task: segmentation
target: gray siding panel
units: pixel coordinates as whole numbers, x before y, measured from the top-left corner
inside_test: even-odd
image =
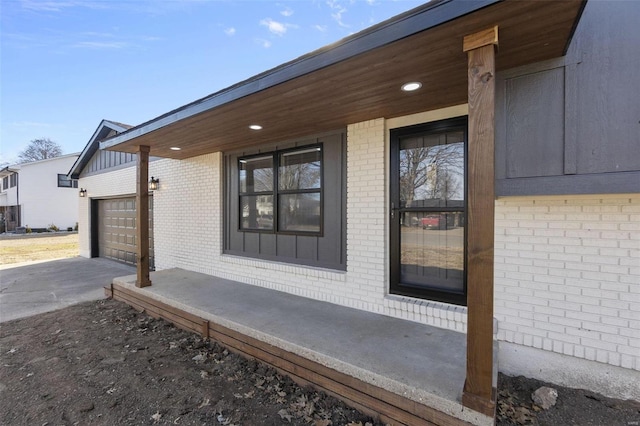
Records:
[[[293,259],[297,258],[296,252],[297,248],[296,240],[295,236],[289,235],[276,235],[277,250],[276,257],[284,259]]]
[[[623,2],[590,2],[587,6],[588,15],[584,16],[578,28],[577,41],[568,52],[568,57],[578,63],[576,69],[578,90],[577,97],[578,112],[577,117],[578,140],[580,144],[577,154],[577,172],[581,174],[631,171],[640,170],[640,1]]]
[[[514,178],[536,176],[550,176],[562,174],[564,169],[563,160],[564,114],[564,71],[561,67],[510,79],[506,81],[506,112],[508,119],[506,127],[506,136],[508,141],[517,140],[517,144],[508,144],[507,149],[507,178]]]
[[[496,195],[520,195],[618,193],[637,191],[639,184],[637,180],[640,169],[640,68],[640,26],[637,22],[640,15],[640,2],[588,2],[566,57],[498,73],[496,83]]]
[[[251,232],[247,232],[243,233],[244,238],[243,241],[243,246],[242,250],[247,253],[258,254],[260,253],[260,234]]]
[[[324,232],[325,238],[319,239],[317,248],[321,261],[331,264],[345,264],[345,244],[337,246],[333,243],[340,240],[347,233],[344,227],[345,215],[335,214],[328,214],[325,212],[341,212],[346,204],[346,157],[346,143],[344,139],[344,134],[340,134],[325,138],[322,140],[337,148],[324,151],[324,160],[326,164],[335,165],[337,172],[329,174],[325,173],[324,179],[325,189],[324,205],[325,215],[325,221]],[[325,196],[330,193],[333,196]]]
[[[315,237],[305,236],[295,236],[296,244],[296,257],[301,260],[308,259],[319,259],[318,246],[318,242],[319,238]]]
[[[345,254],[346,240],[345,224],[346,220],[346,132],[338,131],[290,142],[285,142],[278,145],[225,154],[226,178],[224,252],[228,254],[343,270],[347,267]],[[238,157],[315,144],[322,143],[323,151],[323,188],[322,192],[323,214],[322,233],[318,235],[306,235],[276,234],[266,232],[240,231],[238,224],[239,217],[238,202]]]
[[[267,256],[277,256],[277,245],[276,236],[273,234],[260,234],[260,243],[259,252]]]
[[[132,154],[110,151],[98,150],[92,157],[85,168],[85,174],[93,174],[109,170],[123,166],[131,166],[135,165],[136,157]]]

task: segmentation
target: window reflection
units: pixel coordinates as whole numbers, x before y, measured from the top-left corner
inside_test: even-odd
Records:
[[[318,146],[313,148],[283,153],[280,156],[279,181],[279,189],[284,190],[319,189],[321,185],[321,150]]]
[[[401,143],[400,150],[400,207],[462,207],[464,202],[464,135],[462,131],[403,139]]]
[[[400,240],[401,280],[407,284],[422,285],[427,282],[430,288],[437,288],[443,290],[461,291],[464,268],[464,224],[465,220],[463,212],[446,213],[442,212],[404,212],[402,220],[405,224],[401,229]]]
[[[240,192],[247,193],[251,193],[269,191],[273,191],[273,160],[272,156],[266,156],[262,157],[256,157],[245,159],[240,159],[239,164]]]
[[[279,196],[279,228],[281,231],[320,232],[320,219],[321,215],[320,202],[320,193],[304,193],[302,194],[284,194]]]

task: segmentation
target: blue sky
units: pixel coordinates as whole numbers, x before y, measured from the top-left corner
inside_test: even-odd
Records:
[[[82,150],[103,118],[136,125],[345,37],[426,2],[422,0],[303,0],[296,1],[166,0],[0,0],[0,163],[15,161],[19,152],[33,139],[47,137],[60,144],[65,154]]]

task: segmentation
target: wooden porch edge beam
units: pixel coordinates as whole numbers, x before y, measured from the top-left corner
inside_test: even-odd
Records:
[[[467,52],[471,50],[475,49],[489,45],[498,45],[498,26],[494,26],[494,27],[471,34],[464,37],[463,42],[463,52]]]

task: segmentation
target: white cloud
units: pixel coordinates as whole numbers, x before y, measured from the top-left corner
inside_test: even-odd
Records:
[[[294,12],[291,8],[287,7],[285,9],[280,12],[280,14],[286,17],[292,16],[294,13]]]
[[[45,1],[41,1],[23,0],[21,3],[23,8],[26,9],[35,11],[58,12],[65,8],[71,7],[75,6],[73,2],[65,2]]]
[[[270,48],[272,44],[270,41],[263,39],[255,39],[255,42],[262,46],[264,48]]]
[[[145,35],[141,36],[141,40],[146,41],[162,41],[163,39],[162,37],[152,36],[143,36]]]
[[[321,25],[317,24],[312,27],[321,32],[326,32],[328,28],[326,25]]]
[[[49,123],[36,122],[26,121],[21,121],[19,122],[15,122],[9,123],[13,126],[20,127],[39,127],[37,128],[45,127],[49,127],[53,126]]]
[[[224,31],[226,35],[231,36],[235,35],[236,31],[237,30],[233,27],[230,27],[224,30]]]
[[[82,7],[94,9],[104,9],[108,8],[107,2],[103,2],[84,0],[50,1],[30,0],[21,0],[21,6],[25,9],[37,12],[59,12],[65,9],[75,7]]]
[[[76,43],[73,47],[80,48],[103,49],[121,49],[127,47],[129,43],[123,42],[106,42],[86,41]]]
[[[267,27],[270,32],[279,36],[281,36],[285,34],[287,30],[287,25],[284,24],[273,20],[271,18],[267,18],[260,21],[260,25],[265,26]]]
[[[345,24],[343,20],[343,14],[347,12],[346,8],[340,4],[338,0],[327,0],[326,4],[328,5],[332,12],[331,17],[341,26],[347,28],[350,26]]]

